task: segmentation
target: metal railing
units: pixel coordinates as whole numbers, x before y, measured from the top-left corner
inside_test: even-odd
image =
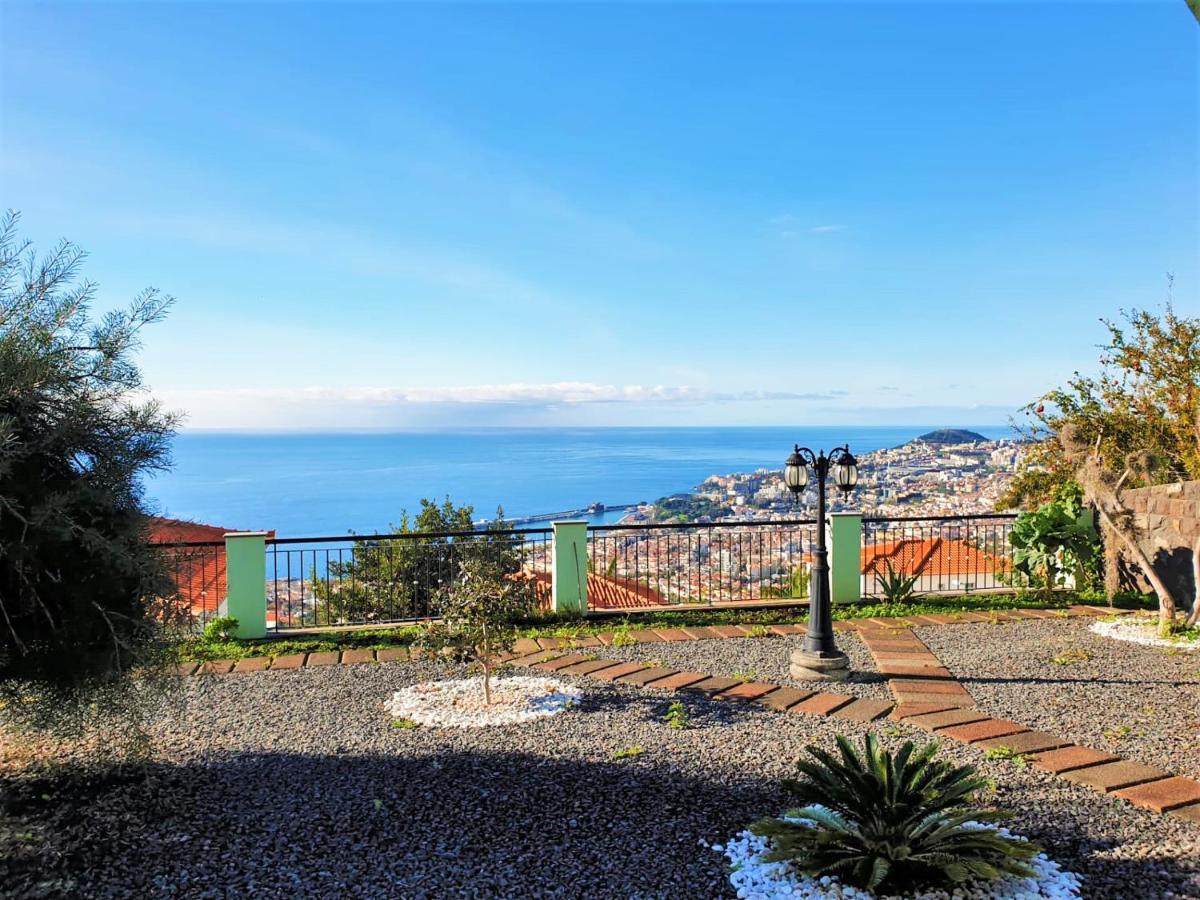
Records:
[[[463,562],[472,555],[489,554],[509,573],[529,577],[539,602],[549,602],[551,579],[550,556],[552,529],[533,528],[442,532],[412,532],[345,537],[279,538],[266,540],[268,628],[279,630],[303,627],[384,623],[426,618],[436,615],[438,595],[456,584]]]
[[[816,520],[802,520],[590,526],[588,530],[588,605],[590,609],[612,609],[807,598],[816,528]]]
[[[1011,588],[1013,584],[1012,546],[1009,537],[1016,516],[1009,514],[980,514],[964,516],[862,518],[862,597],[878,597],[884,594],[880,581],[887,578],[889,572],[916,579],[911,588],[918,594],[960,593]]]
[[[174,588],[172,595],[167,598],[181,610],[189,614],[192,621],[200,627],[219,614],[219,606],[225,598],[227,590],[226,555],[224,541],[200,542],[157,543],[153,545],[158,551],[167,575]]]
[[[491,554],[508,574],[529,578],[540,606],[550,608],[553,576],[553,528],[508,528],[484,530],[266,539],[264,599],[268,629],[278,631],[308,627],[393,623],[435,616],[439,594],[456,583],[463,561],[475,554]],[[587,594],[589,610],[614,610],[808,599],[817,532],[815,519],[589,526],[587,530]],[[916,594],[960,593],[1016,587],[1010,534],[1015,517],[1006,513],[945,517],[863,517],[860,559],[861,597],[883,597],[880,578],[889,571],[913,578]],[[216,616],[227,593],[226,546],[221,542],[158,544],[177,597],[199,626]]]

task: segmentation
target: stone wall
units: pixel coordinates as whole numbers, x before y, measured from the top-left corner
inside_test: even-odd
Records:
[[[1192,553],[1200,534],[1200,480],[1122,491],[1122,499],[1134,513],[1135,521],[1142,533],[1142,544],[1159,574],[1178,599],[1188,605],[1195,596]],[[1136,565],[1122,553],[1120,541],[1103,529],[1106,552],[1105,582],[1109,594],[1123,590],[1152,591]]]

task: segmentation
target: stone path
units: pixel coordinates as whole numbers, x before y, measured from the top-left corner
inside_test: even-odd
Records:
[[[617,633],[602,633],[577,639],[557,638],[520,639],[498,662],[653,689],[699,693],[715,701],[755,703],[777,712],[865,722],[888,718],[984,751],[1003,748],[1039,769],[1157,812],[1200,824],[1200,782],[1074,743],[980,711],[967,691],[910,628],[915,625],[981,624],[1044,618],[1108,616],[1114,611],[1105,607],[1075,606],[1065,610],[1016,610],[835,621],[835,631],[856,631],[872,654],[880,674],[886,676],[895,701],[859,698],[835,692],[793,688],[760,681],[745,681],[643,663],[601,659],[572,651],[614,643]],[[348,665],[407,660],[425,655],[402,647],[376,651],[354,650],[181,664],[181,675],[220,674],[329,665]],[[651,643],[745,637],[761,635],[763,626],[726,625],[642,630],[622,633],[622,643]],[[787,636],[805,633],[802,625],[766,625],[772,634]]]

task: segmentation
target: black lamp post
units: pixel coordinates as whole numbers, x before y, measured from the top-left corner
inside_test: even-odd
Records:
[[[808,483],[809,465],[816,476],[818,493],[817,538],[811,581],[810,616],[801,649],[792,654],[792,677],[814,680],[841,680],[848,676],[848,657],[837,648],[832,627],[828,557],[825,529],[826,509],[826,480],[832,468],[836,485],[846,496],[856,487],[858,475],[857,462],[846,446],[833,449],[827,456],[823,450],[816,454],[808,448],[796,446],[786,461],[783,473],[785,485],[797,499]]]

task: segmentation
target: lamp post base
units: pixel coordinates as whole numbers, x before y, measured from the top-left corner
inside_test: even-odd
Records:
[[[850,675],[848,655],[839,651],[828,653],[814,653],[797,648],[790,655],[789,675],[794,679],[801,681],[845,681]]]

